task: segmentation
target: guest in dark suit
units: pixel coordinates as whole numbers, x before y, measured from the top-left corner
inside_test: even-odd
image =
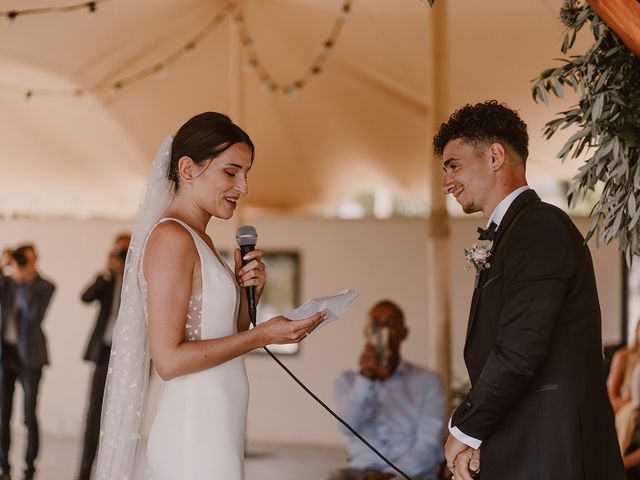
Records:
[[[0,480],[10,480],[9,450],[10,446],[10,424],[16,379],[21,383],[24,394],[24,421],[28,432],[26,456],[26,468],[23,479],[28,480],[33,478],[35,471],[35,462],[39,447],[39,432],[36,411],[38,391],[44,365],[48,364],[48,355],[45,335],[42,329],[42,322],[55,289],[54,285],[40,276],[36,268],[37,256],[35,249],[32,245],[23,245],[12,252],[9,268],[10,276],[2,276],[0,283],[0,430]]]
[[[445,452],[447,463],[457,480],[469,480],[479,469],[482,480],[616,480],[625,478],[603,375],[600,312],[593,268],[589,250],[581,234],[563,211],[542,201],[527,185],[525,167],[528,154],[528,135],[526,126],[516,112],[494,100],[457,110],[442,126],[434,139],[434,152],[442,157],[444,169],[443,190],[453,195],[466,213],[481,212],[488,218],[488,230],[480,232],[485,242],[467,254],[477,272],[464,353],[472,387],[466,398],[452,415]]]
[[[95,364],[92,380],[85,426],[84,441],[80,467],[79,480],[89,480],[96,454],[99,440],[100,422],[104,390],[109,361],[113,330],[120,303],[120,295],[124,270],[125,260],[130,241],[130,234],[121,234],[116,238],[115,243],[108,256],[106,271],[98,274],[95,280],[83,293],[81,297],[82,301],[86,303],[97,301],[100,305],[99,312],[86,349],[84,359]]]

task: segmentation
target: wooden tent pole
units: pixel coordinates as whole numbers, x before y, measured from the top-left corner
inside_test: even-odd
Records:
[[[429,326],[427,344],[429,348],[429,364],[441,374],[448,392],[451,373],[451,339],[449,293],[449,218],[446,206],[446,199],[442,192],[442,168],[439,160],[429,154],[430,194],[431,214],[428,223],[427,250],[428,292],[428,304],[427,320]],[[448,118],[449,78],[448,53],[447,1],[436,2],[431,11],[430,22],[432,48],[431,52],[432,58],[432,125],[431,130],[434,135],[440,124]]]

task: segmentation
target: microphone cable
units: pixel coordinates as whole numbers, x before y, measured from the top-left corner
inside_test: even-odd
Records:
[[[412,480],[409,476],[401,470],[372,445],[359,433],[350,425],[337,414],[327,405],[296,376],[278,357],[265,346],[264,345],[263,349],[293,380],[312,398],[330,414],[352,433],[357,438],[382,460],[393,469],[402,477],[407,480]],[[255,328],[256,324],[255,312],[249,309],[249,314],[251,323]]]

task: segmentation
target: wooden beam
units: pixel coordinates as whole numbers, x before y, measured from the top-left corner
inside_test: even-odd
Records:
[[[587,0],[589,4],[598,15],[620,38],[625,44],[636,56],[640,57],[640,2],[637,0]]]

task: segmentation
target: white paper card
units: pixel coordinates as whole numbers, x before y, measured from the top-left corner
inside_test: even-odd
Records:
[[[311,299],[295,309],[283,315],[292,320],[299,320],[310,316],[320,311],[324,311],[327,315],[327,319],[318,326],[316,330],[330,322],[338,319],[346,309],[357,297],[358,293],[351,289],[347,289],[335,295],[319,297]]]

